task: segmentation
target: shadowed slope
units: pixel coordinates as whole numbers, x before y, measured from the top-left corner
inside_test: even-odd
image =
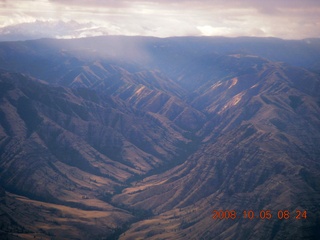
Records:
[[[55,40],[45,39],[33,41],[0,43],[0,68],[0,93],[0,182],[3,189],[0,193],[1,229],[5,237],[89,239],[110,239],[120,237],[126,239],[146,238],[151,239],[274,239],[295,238],[317,239],[320,235],[318,228],[320,180],[319,171],[320,116],[319,75],[294,65],[311,68],[320,60],[318,40],[287,41],[278,39],[234,38],[170,38],[166,39],[110,36],[75,40]],[[261,210],[270,210],[274,217],[269,220],[243,218],[243,210],[253,210],[258,217]],[[215,210],[236,210],[239,218],[214,220],[211,213]],[[279,220],[276,213],[280,210],[290,210],[293,219]],[[307,211],[307,219],[295,219],[296,210]]]
[[[319,98],[318,91],[320,82],[318,77],[301,69],[296,69],[277,64],[266,63],[259,72],[244,75],[220,82],[216,82],[195,100],[194,104],[206,110],[211,116],[203,128],[197,134],[203,137],[202,146],[182,164],[161,175],[149,177],[133,187],[124,190],[122,194],[114,198],[115,201],[121,201],[129,205],[151,210],[160,216],[134,224],[121,238],[132,239],[136,237],[184,239],[189,238],[198,238],[211,239],[212,237],[228,239],[258,239],[287,238],[308,238],[315,239],[319,234],[317,227],[317,218],[320,196],[319,192],[320,174],[320,166],[318,160],[320,153],[320,110],[317,102]],[[274,217],[270,220],[254,219],[256,220],[243,219],[243,210],[252,210],[259,215],[259,211],[270,209]],[[229,219],[217,220],[211,219],[213,210],[236,210],[241,218],[234,220]],[[287,210],[291,211],[293,219],[285,223],[277,218],[277,210]],[[300,220],[294,219],[297,210],[308,210],[308,219]],[[209,101],[208,94],[212,96]],[[295,72],[294,76],[289,73]]]
[[[1,88],[0,121],[1,125],[0,146],[1,162],[0,167],[1,185],[8,191],[39,201],[34,203],[38,206],[42,203],[58,204],[52,208],[59,208],[63,205],[81,210],[101,211],[106,213],[110,219],[109,229],[105,234],[109,234],[120,225],[132,219],[132,215],[128,212],[117,208],[105,201],[130,178],[144,174],[156,167],[167,164],[175,160],[188,140],[182,135],[183,131],[169,123],[159,121],[158,117],[146,112],[139,111],[125,105],[123,101],[117,102],[108,97],[98,94],[92,90],[82,89],[73,90],[61,87],[54,87],[26,77],[20,74],[1,72]],[[69,234],[74,237],[81,232],[81,228],[76,227],[77,231]],[[14,197],[19,202],[31,202],[24,198]],[[49,223],[47,233],[52,234],[54,228]],[[33,229],[27,224],[26,229]],[[22,212],[30,210],[21,208]]]

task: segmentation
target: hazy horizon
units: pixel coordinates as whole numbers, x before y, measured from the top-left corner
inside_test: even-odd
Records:
[[[162,1],[158,0],[144,1],[137,0],[129,1],[115,1],[111,0],[105,1],[96,0],[92,1],[83,0],[77,1],[51,0],[17,1],[0,0],[1,15],[0,20],[0,40],[20,40],[46,37],[55,38],[75,38],[108,35],[145,36],[163,37],[182,36],[214,36],[237,37],[241,36],[262,37],[273,37],[286,39],[320,38],[320,2],[315,0],[297,1],[282,0],[278,1],[272,0],[268,2],[256,0],[252,0],[240,2],[233,0],[228,1],[214,0],[204,0],[200,1],[186,0]]]

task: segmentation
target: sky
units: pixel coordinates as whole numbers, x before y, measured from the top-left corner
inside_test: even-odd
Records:
[[[22,38],[26,36],[30,38],[43,37],[71,38],[104,35],[137,35],[163,37],[178,36],[224,36],[231,37],[242,36],[275,37],[287,39],[298,39],[320,37],[320,0],[206,0],[108,0],[0,0],[0,36]]]

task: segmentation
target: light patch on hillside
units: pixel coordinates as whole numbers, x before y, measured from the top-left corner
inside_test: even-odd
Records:
[[[220,114],[226,110],[232,107],[237,105],[241,100],[245,93],[246,92],[242,92],[236,95],[225,105],[224,106],[218,113],[219,114]]]

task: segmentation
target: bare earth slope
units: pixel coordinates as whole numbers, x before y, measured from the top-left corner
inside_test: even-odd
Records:
[[[172,239],[319,239],[320,193],[320,78],[315,67],[319,59],[320,48],[317,40],[286,41],[280,39],[226,38],[170,38],[110,37],[74,40],[47,40],[0,43],[0,197],[0,237],[10,239]],[[213,210],[236,211],[235,219],[213,219]],[[254,211],[252,220],[244,211]],[[273,216],[263,220],[268,209]],[[285,210],[291,213],[281,219]]]
[[[318,227],[319,201],[319,176],[320,170],[318,160],[320,152],[319,144],[320,124],[318,97],[319,81],[315,76],[300,69],[294,69],[278,64],[266,63],[259,72],[245,75],[222,82],[215,83],[194,101],[209,112],[208,122],[197,133],[203,140],[197,151],[188,158],[185,163],[162,174],[145,179],[133,187],[124,190],[122,194],[116,196],[113,200],[123,202],[128,205],[152,210],[157,213],[156,217],[134,224],[127,232],[121,235],[122,239],[134,239],[138,237],[168,239],[198,239],[200,235],[205,239],[314,239],[319,235]],[[238,214],[239,219],[215,220],[211,218],[213,210],[235,210]],[[269,220],[261,220],[259,216],[253,220],[243,219],[243,210],[253,210],[257,217],[261,210],[270,210],[274,217]],[[292,215],[290,220],[278,220],[278,210],[288,210]],[[305,221],[295,219],[297,210],[308,210],[308,217]],[[288,76],[291,71],[295,71],[295,76]],[[210,93],[210,101],[204,101]],[[302,81],[311,81],[303,86]]]
[[[116,103],[109,98],[99,96],[93,91],[85,89],[72,90],[60,87],[53,87],[35,80],[30,79],[20,74],[1,72],[1,164],[0,168],[1,184],[6,190],[38,201],[51,203],[76,208],[82,210],[100,211],[108,215],[109,224],[99,226],[114,229],[131,219],[131,214],[124,210],[118,209],[105,201],[118,188],[124,186],[127,180],[135,176],[142,175],[155,168],[167,163],[174,158],[178,156],[188,141],[182,134],[184,130],[172,128],[173,123],[160,122],[161,118],[154,113],[145,113]],[[49,234],[56,228],[49,228]],[[104,229],[105,234],[111,231]]]

